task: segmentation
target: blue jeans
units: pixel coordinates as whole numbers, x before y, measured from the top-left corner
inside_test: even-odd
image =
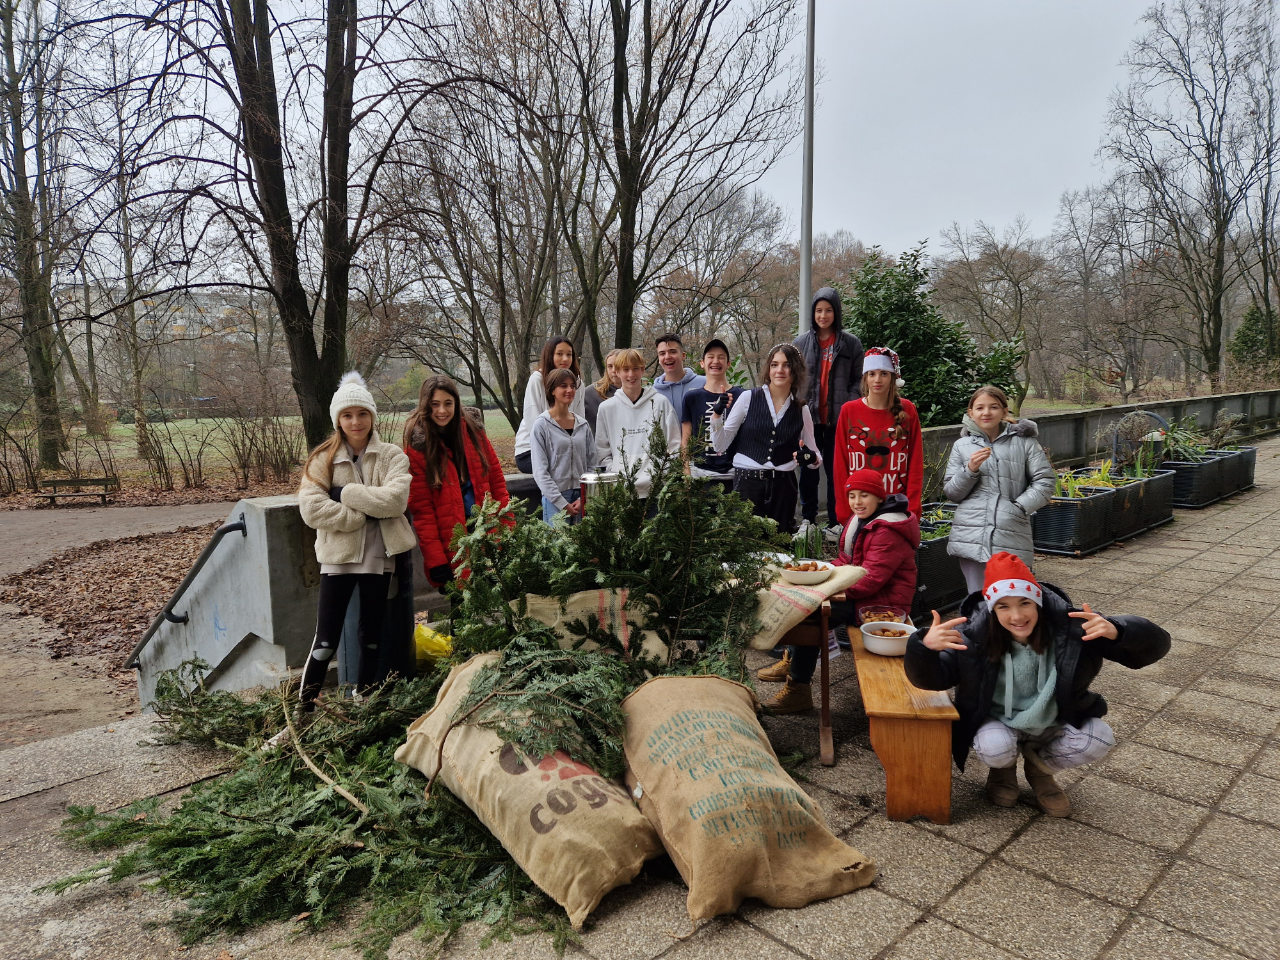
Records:
[[[557,507],[550,499],[544,496],[542,502],[543,519],[547,524],[551,524],[555,516],[561,512],[561,508]],[[563,497],[570,503],[576,502],[580,495],[580,489],[560,491]],[[571,516],[566,519],[570,525],[575,524],[580,520],[580,516]]]

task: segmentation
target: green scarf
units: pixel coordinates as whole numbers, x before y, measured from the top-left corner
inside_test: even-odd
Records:
[[[1027,645],[1014,642],[1011,651],[1004,655],[999,668],[991,713],[1005,725],[1036,736],[1055,723],[1057,715],[1055,695],[1057,672],[1052,643],[1040,655]]]

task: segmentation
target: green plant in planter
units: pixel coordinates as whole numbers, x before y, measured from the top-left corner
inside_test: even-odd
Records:
[[[1194,462],[1203,459],[1209,447],[1207,437],[1199,430],[1195,414],[1181,420],[1170,421],[1167,427],[1158,433],[1163,442],[1166,459],[1175,461]]]
[[[921,530],[921,542],[928,542],[941,539],[948,536],[951,531],[951,526],[950,522],[935,524],[932,528]]]
[[[1086,488],[1098,486],[1087,477],[1077,477],[1067,473],[1059,473],[1055,480],[1054,498],[1082,499],[1091,495]]]
[[[1113,462],[1109,458],[1093,468],[1089,474],[1079,478],[1086,486],[1113,488],[1126,483],[1134,478],[1117,474],[1113,470]]]

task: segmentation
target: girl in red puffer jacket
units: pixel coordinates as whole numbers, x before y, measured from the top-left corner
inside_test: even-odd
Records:
[[[918,520],[908,509],[906,496],[899,494],[886,495],[882,474],[879,470],[863,469],[849,474],[844,485],[850,516],[841,537],[841,547],[835,564],[863,566],[865,574],[845,590],[845,602],[832,604],[831,622],[833,627],[857,622],[856,610],[872,608],[890,608],[904,617],[909,613],[916,588],[917,572],[915,556],[920,540]],[[811,681],[819,654],[817,647],[792,647],[779,663],[756,672],[758,680],[769,682],[786,681],[785,687],[763,707],[775,714],[806,712],[812,708]]]
[[[475,505],[483,503],[487,495],[505,506],[509,499],[502,468],[479,419],[463,409],[457,384],[448,376],[429,376],[421,386],[418,404],[405,425],[404,442],[411,474],[409,506],[429,581],[442,592],[454,577],[450,544],[459,525],[465,525]]]

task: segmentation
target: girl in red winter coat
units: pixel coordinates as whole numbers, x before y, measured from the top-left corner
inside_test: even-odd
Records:
[[[429,581],[443,593],[454,577],[451,544],[458,526],[466,524],[474,508],[489,496],[505,507],[509,499],[501,464],[477,416],[463,409],[457,384],[449,376],[429,376],[421,386],[418,404],[406,423],[403,444],[408,457],[411,477],[409,506]]]
[[[858,609],[889,608],[905,617],[910,609],[916,588],[917,572],[915,556],[920,540],[918,518],[908,510],[906,496],[886,493],[880,471],[864,468],[849,475],[844,486],[850,518],[842,535],[837,565],[856,565],[865,568],[865,574],[845,590],[846,602],[833,604],[832,623],[841,625],[856,622],[855,613]],[[812,708],[811,681],[820,651],[815,647],[790,648],[779,663],[758,671],[757,679],[768,682],[786,681],[786,685],[764,708],[775,714],[804,712]]]

